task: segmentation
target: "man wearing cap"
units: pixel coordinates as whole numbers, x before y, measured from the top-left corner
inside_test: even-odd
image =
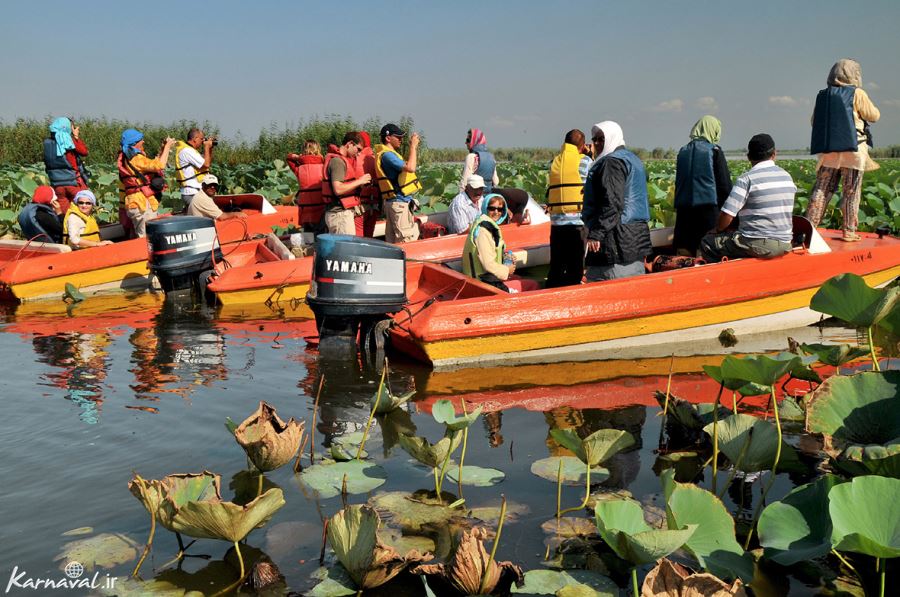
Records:
[[[747,156],[752,168],[737,178],[731,192],[721,209],[716,228],[702,239],[700,247],[703,258],[709,261],[718,261],[725,257],[733,258],[748,257],[771,258],[781,256],[791,250],[792,230],[792,217],[796,187],[790,173],[775,165],[776,151],[772,136],[763,133],[753,136],[749,142]],[[739,216],[737,231],[727,231],[734,219]]]
[[[376,170],[379,188],[383,200],[386,223],[385,237],[388,242],[401,243],[417,240],[419,236],[419,229],[411,213],[417,205],[414,194],[422,188],[416,176],[417,152],[419,137],[417,133],[410,135],[408,160],[404,161],[398,150],[406,133],[395,124],[386,124],[380,131],[381,143],[375,146],[376,160]]]
[[[218,190],[219,182],[216,176],[211,174],[206,174],[201,184],[201,190],[194,194],[187,209],[187,215],[211,218],[215,220],[222,220],[234,218],[247,218],[246,214],[240,211],[234,212],[223,212],[216,204],[214,200]]]
[[[464,190],[454,197],[449,207],[448,214],[448,231],[452,234],[460,234],[467,233],[471,224],[481,213],[481,204],[484,193],[485,182],[482,176],[474,174],[468,177]]]

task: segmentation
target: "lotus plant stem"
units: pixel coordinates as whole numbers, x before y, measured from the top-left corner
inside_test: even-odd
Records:
[[[562,460],[560,459],[558,464],[557,481],[557,491],[556,510],[557,526],[561,515],[561,499],[562,481],[561,483],[562,475]]]
[[[302,442],[299,451],[298,449],[297,457],[293,466],[293,472],[296,473],[302,471],[302,463],[301,461],[306,445],[310,438],[310,435],[305,435]]]
[[[447,470],[451,454],[451,450],[448,449],[447,453],[441,467],[440,473],[438,477],[437,486],[436,488],[437,492],[437,497],[440,504],[443,504],[441,495],[443,483]],[[451,446],[453,441],[451,438]]]
[[[462,447],[457,478],[458,491],[461,498],[463,492],[462,488],[463,472],[464,461],[467,447],[468,425],[463,431]],[[461,401],[461,406],[464,416],[468,416],[464,398]]]
[[[771,386],[771,399],[776,426],[777,434],[777,443],[776,452],[772,468],[772,475],[770,480],[763,491],[760,501],[755,510],[745,544],[744,549],[748,550],[755,526],[764,504],[768,493],[776,481],[777,471],[777,466],[780,459],[782,444],[782,432],[774,386]]]
[[[634,597],[641,597],[638,588],[637,567],[633,567],[631,572],[632,584],[633,593]]]
[[[869,326],[867,329],[867,333],[868,341],[873,363],[872,362],[872,366],[874,371],[880,371],[880,367],[876,353],[873,337],[873,326]]]
[[[319,564],[320,566],[324,565],[325,554],[327,541],[327,530],[330,522],[330,518],[326,518],[324,521],[322,535],[322,541],[319,560]]]
[[[582,502],[579,506],[563,510],[558,514],[560,515],[575,511],[580,510],[586,507],[590,496],[590,464],[586,464],[586,491],[585,496]]]
[[[717,475],[718,469],[717,465],[718,457],[718,412],[719,404],[724,388],[724,382],[721,382],[719,392],[713,406],[713,444],[712,467],[712,493],[716,493],[717,483]]]
[[[507,508],[507,502],[505,496],[501,494],[501,507],[497,531],[495,537],[487,563],[484,570],[479,590],[480,595],[484,593],[486,589],[486,585],[489,574],[495,558],[496,551],[500,541]]]
[[[850,564],[836,549],[831,549],[831,553],[839,559],[848,569],[852,571],[859,581],[861,586],[865,585],[864,584],[862,577],[852,564]]]
[[[880,597],[884,597],[885,593],[886,575],[886,563],[881,560],[881,558],[876,558],[876,569],[880,571]]]
[[[387,362],[385,362],[385,366],[382,371],[382,374],[375,400],[363,433],[363,437],[357,450],[356,459],[360,461],[368,434],[373,422],[375,413],[377,411],[385,381],[385,378],[387,370]]]
[[[434,480],[436,493],[438,497],[438,498],[440,502],[440,485],[438,477],[438,470],[436,467],[432,469],[433,473]]]
[[[156,520],[156,514],[154,511],[151,515],[151,525],[147,543],[139,560],[131,575],[132,578],[136,578],[139,571],[151,548],[155,532]],[[145,481],[136,474],[136,481],[140,489],[141,495],[145,503],[149,503],[146,496]]]
[[[732,395],[733,414],[738,414],[736,392],[734,391],[733,390]]]
[[[244,561],[243,560],[239,544],[236,540],[234,544],[240,567],[240,576],[241,580],[244,577],[245,573]]]
[[[262,472],[263,471],[259,471],[257,497],[261,496],[262,495],[263,487],[263,482],[264,476]]]
[[[321,394],[325,379],[325,375],[323,373],[318,387],[314,404],[312,423],[310,430],[310,465],[314,465],[315,449],[315,441],[314,437],[317,419],[317,414],[320,396]]]
[[[671,389],[671,385],[673,374],[674,369],[675,355],[673,354],[670,361],[670,368],[668,376],[664,405],[663,416],[665,417],[667,414],[669,399]]]

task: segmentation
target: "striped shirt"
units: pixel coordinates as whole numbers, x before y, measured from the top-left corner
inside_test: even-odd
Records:
[[[790,242],[792,238],[792,215],[794,203],[794,196],[797,190],[790,174],[778,166],[771,159],[757,163],[747,172],[738,177],[729,196],[720,211],[732,216],[739,216],[739,233],[749,238],[764,238]]]

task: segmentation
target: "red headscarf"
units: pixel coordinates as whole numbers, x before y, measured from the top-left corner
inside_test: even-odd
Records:
[[[371,138],[368,132],[364,131],[359,131],[358,133],[362,139],[362,144],[363,148],[367,148],[371,147]]]
[[[49,205],[56,196],[52,187],[44,185],[36,188],[33,194],[33,202],[37,204],[44,204]]]
[[[471,150],[474,147],[478,145],[486,145],[486,138],[484,134],[481,130],[476,128],[469,129],[469,141],[467,144],[467,148]]]

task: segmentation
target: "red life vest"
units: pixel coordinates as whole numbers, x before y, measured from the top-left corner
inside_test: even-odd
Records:
[[[140,192],[146,197],[154,196],[154,192],[149,185],[149,176],[145,176],[132,169],[125,158],[124,153],[120,152],[117,159],[117,166],[119,178],[125,196]]]
[[[375,182],[377,179],[374,151],[369,147],[364,147],[357,156],[357,170],[363,174],[370,174],[373,183],[361,187],[360,194],[362,204],[367,205],[380,205],[381,200],[380,193]]]
[[[294,171],[299,183],[299,189],[295,196],[295,202],[299,208],[300,224],[316,224],[321,220],[324,209],[327,203],[322,197],[322,183],[324,174],[323,165],[324,161],[321,156],[311,155],[302,155],[297,161]]]
[[[328,177],[328,165],[332,159],[340,159],[344,161],[346,168],[346,173],[343,182],[348,183],[360,177],[361,173],[358,168],[356,159],[350,159],[338,153],[329,153],[325,158],[325,165],[323,173],[322,187],[322,201],[332,206],[340,205],[343,209],[351,209],[360,205],[360,194],[361,189],[359,186],[348,194],[337,196],[334,192],[331,182]]]

